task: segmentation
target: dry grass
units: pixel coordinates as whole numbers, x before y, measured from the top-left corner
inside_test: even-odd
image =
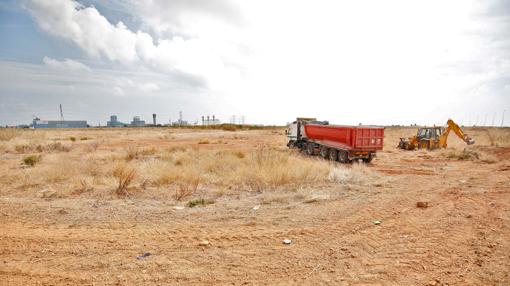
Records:
[[[113,170],[112,175],[117,179],[118,183],[117,187],[114,191],[115,194],[120,197],[128,196],[129,194],[129,188],[135,178],[137,174],[136,170],[134,168],[124,165],[117,165]]]
[[[307,190],[320,190],[324,185],[342,189],[364,189],[385,184],[389,178],[367,166],[355,164],[351,165],[333,164],[317,157],[310,157],[286,148],[284,136],[273,130],[238,131],[234,133],[218,130],[192,130],[180,129],[171,132],[174,139],[163,139],[170,131],[163,129],[92,129],[88,130],[23,130],[10,137],[9,141],[1,141],[3,170],[8,170],[0,178],[0,193],[28,195],[50,188],[58,190],[59,196],[80,196],[104,198],[113,191],[119,197],[129,196],[158,197],[174,200],[189,200],[199,197],[206,198],[235,195],[245,192],[257,192],[276,199],[281,191],[292,193],[286,196],[292,200],[297,189],[304,198],[314,201]],[[498,161],[481,147],[495,145],[504,146],[510,130],[506,129],[485,130],[470,129],[466,132],[478,142],[469,148],[460,140],[450,140],[448,149],[441,151],[444,156],[454,160],[473,160],[478,162],[491,163]],[[394,150],[399,138],[415,132],[416,128],[387,128],[386,133],[385,150]],[[28,168],[20,164],[25,156],[33,154],[43,156],[43,160]],[[196,144],[205,138],[212,143],[220,140],[228,144]],[[94,139],[69,142],[69,137]],[[134,192],[143,188],[144,192]]]
[[[443,150],[441,154],[448,159],[461,160],[479,161],[485,163],[489,163],[489,164],[497,162],[497,158],[494,156],[485,152],[474,147],[475,148],[465,148],[461,150],[453,148],[447,149],[448,150]]]
[[[487,131],[487,138],[488,136],[490,146],[501,147],[506,147],[510,146],[510,133],[508,129],[509,128],[489,128]]]
[[[22,131],[18,129],[8,128],[0,128],[0,141],[9,141],[14,138],[20,136],[22,133]]]
[[[476,160],[480,158],[480,157],[479,153],[473,150],[469,149],[457,150],[459,149],[450,149],[443,152],[443,153],[446,157],[450,159],[463,160]]]
[[[175,193],[175,197],[174,197],[177,201],[181,201],[181,200],[190,196],[196,193],[198,189],[198,187],[200,183],[200,177],[196,177],[189,180],[184,180],[180,182],[179,183]]]
[[[130,161],[135,159],[138,158],[139,152],[137,147],[133,146],[129,146],[125,148],[126,155],[125,158],[126,161]]]

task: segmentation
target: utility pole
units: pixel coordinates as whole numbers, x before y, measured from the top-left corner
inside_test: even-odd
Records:
[[[506,110],[506,108],[503,112],[501,122],[501,127],[503,127],[504,123],[504,118]]]
[[[62,123],[64,121],[64,117],[61,103],[59,106],[60,110],[60,115]]]
[[[495,111],[493,117],[492,121],[492,125],[490,126],[495,127],[495,123],[496,113]]]

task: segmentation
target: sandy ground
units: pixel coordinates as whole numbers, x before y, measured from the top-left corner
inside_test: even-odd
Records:
[[[353,187],[332,184],[318,187],[311,199],[294,190],[273,191],[270,195],[264,192],[248,192],[220,197],[216,203],[202,207],[183,208],[174,201],[145,198],[105,199],[76,197],[62,198],[45,198],[2,191],[0,198],[0,285],[295,285],[510,285],[510,148],[477,145],[497,160],[493,163],[468,160],[448,159],[439,152],[411,152],[394,149],[395,142],[388,142],[387,146],[367,168],[388,179],[388,183],[367,187]],[[154,139],[144,143],[158,146],[167,139]],[[270,134],[262,140],[275,140],[279,134]],[[428,203],[426,208],[417,208],[417,202]],[[252,133],[244,132],[247,144]],[[281,243],[285,238],[293,241],[288,245]],[[203,148],[220,148],[211,144]],[[320,194],[335,193],[333,197]]]

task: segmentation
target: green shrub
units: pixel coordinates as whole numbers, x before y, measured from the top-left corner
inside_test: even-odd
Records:
[[[212,200],[199,199],[196,199],[188,201],[187,206],[191,208],[197,206],[203,206],[211,204],[212,204],[216,203]]]
[[[23,162],[26,166],[30,166],[32,167],[39,162],[40,162],[41,158],[40,156],[34,155],[28,155],[23,158]]]

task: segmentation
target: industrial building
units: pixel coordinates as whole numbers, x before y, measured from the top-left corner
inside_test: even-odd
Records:
[[[59,120],[52,120],[48,121],[42,120],[39,118],[34,118],[31,126],[36,129],[41,128],[88,128],[87,121],[86,121],[78,120],[80,121]]]
[[[207,116],[202,116],[202,125],[206,126],[213,125],[219,125],[221,123],[220,120],[215,117],[215,115],[212,115],[212,120],[211,118],[208,114]]]
[[[139,116],[134,116],[133,119],[132,123],[131,121],[131,126],[134,127],[144,127],[146,124],[144,120],[141,120]]]
[[[111,115],[110,117],[110,121],[107,121],[107,126],[110,127],[120,127],[127,126],[127,124],[119,121],[118,120],[116,115]]]

